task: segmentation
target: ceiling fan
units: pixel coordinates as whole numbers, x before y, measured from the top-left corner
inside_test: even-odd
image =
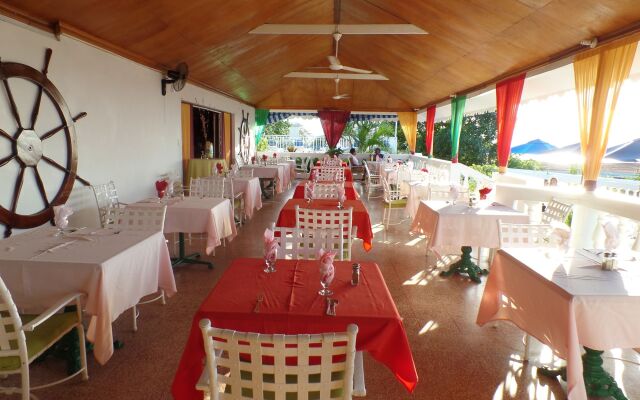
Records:
[[[333,35],[335,42],[335,54],[327,57],[329,61],[329,66],[325,67],[308,67],[311,69],[315,69],[320,68],[325,69],[327,68],[333,71],[346,71],[353,72],[361,74],[369,74],[373,71],[342,65],[339,60],[338,57],[339,42],[342,36],[341,32],[335,32]]]
[[[340,94],[339,91],[339,85],[340,79],[338,78],[336,78],[334,79],[335,83],[335,94],[332,98],[335,100],[347,99],[351,96],[348,94]]]

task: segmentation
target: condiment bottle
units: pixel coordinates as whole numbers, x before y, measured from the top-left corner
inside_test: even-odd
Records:
[[[352,277],[351,282],[352,286],[355,286],[359,284],[360,276],[360,266],[358,263],[354,263],[352,266]]]

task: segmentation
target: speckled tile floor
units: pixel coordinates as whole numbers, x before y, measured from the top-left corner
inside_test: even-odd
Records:
[[[461,277],[440,278],[432,267],[435,260],[426,258],[423,239],[408,234],[409,220],[385,232],[380,225],[382,210],[380,199],[371,199],[368,204],[375,235],[372,252],[365,253],[357,240],[354,246],[353,260],[371,260],[378,263],[404,322],[420,380],[414,394],[408,394],[387,369],[365,355],[365,374],[367,386],[367,399],[458,399],[462,400],[503,399],[537,399],[554,400],[566,398],[565,385],[555,380],[537,376],[536,366],[551,361],[551,352],[538,344],[532,344],[532,360],[524,365],[519,358],[522,353],[522,333],[512,325],[502,322],[480,328],[474,323],[483,287]],[[195,310],[234,258],[261,255],[261,233],[277,216],[282,204],[293,193],[289,190],[264,206],[227,246],[218,248],[215,256],[210,258],[215,264],[215,270],[208,270],[203,266],[185,266],[174,270],[178,292],[164,307],[157,303],[141,306],[138,333],[132,333],[130,312],[121,315],[114,324],[114,335],[126,343],[105,366],[98,365],[90,354],[88,383],[77,380],[35,393],[43,400],[106,399],[171,399],[170,386],[181,355]],[[640,371],[637,364],[612,360],[619,357],[639,363],[640,358],[633,350],[606,352],[605,366],[613,374],[630,399],[640,399]],[[65,369],[59,360],[48,360],[34,366],[32,379],[36,384],[47,376],[59,375]],[[195,251],[203,248],[203,241],[194,240],[191,245]]]

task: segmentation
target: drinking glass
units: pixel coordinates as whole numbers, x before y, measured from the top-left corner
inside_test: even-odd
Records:
[[[272,273],[276,271],[275,266],[275,260],[273,259],[265,258],[265,267],[263,271],[266,273]]]
[[[330,282],[325,282],[325,280],[321,278],[321,281],[320,281],[322,288],[318,293],[323,296],[329,296],[333,294],[333,292],[332,291],[328,289]]]

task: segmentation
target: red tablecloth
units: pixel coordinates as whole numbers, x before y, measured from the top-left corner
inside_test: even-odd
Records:
[[[351,262],[334,262],[336,269],[335,279],[330,287],[339,303],[336,316],[325,316],[326,299],[318,294],[320,276],[316,260],[277,260],[275,274],[263,274],[264,263],[263,259],[236,259],[227,269],[217,284],[200,306],[193,319],[190,334],[172,385],[173,399],[202,399],[201,392],[195,391],[195,385],[203,369],[204,352],[201,332],[198,324],[201,318],[209,318],[216,327],[249,332],[295,334],[345,331],[348,324],[355,323],[359,327],[356,346],[358,350],[368,351],[373,358],[387,366],[408,391],[412,392],[418,381],[417,373],[402,321],[378,267],[373,263],[361,263],[360,285],[351,287]],[[253,313],[258,294],[265,295],[259,313]]]
[[[353,182],[344,181],[345,195],[348,200],[358,200],[360,197],[358,193],[355,190],[353,186]],[[304,199],[304,188],[306,183],[310,181],[305,180],[300,182],[299,182],[295,189],[293,197],[295,199]]]
[[[363,248],[368,252],[372,247],[373,235],[370,218],[368,211],[361,200],[348,200],[342,205],[346,208],[353,207],[352,224],[357,227],[356,237],[363,240]],[[314,200],[309,204],[303,199],[294,198],[287,201],[280,212],[275,226],[286,227],[296,227],[295,212],[295,206],[297,205],[301,208],[324,209],[331,209],[337,207],[337,200]]]

